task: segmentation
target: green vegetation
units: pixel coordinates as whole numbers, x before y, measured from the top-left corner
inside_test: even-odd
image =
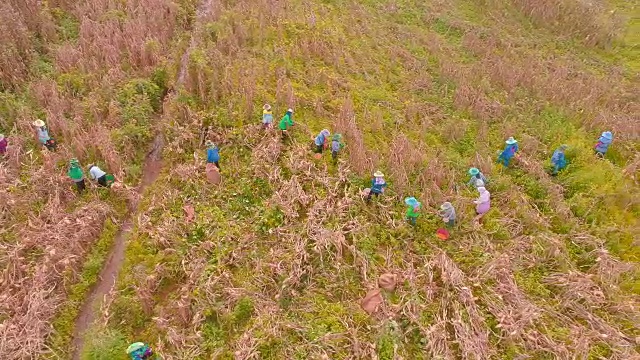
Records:
[[[55,112],[47,101],[54,90],[72,104],[82,103],[87,121],[77,126],[61,121],[56,129],[71,148],[92,159],[103,158],[121,166],[130,185],[142,176],[142,159],[156,130],[165,133],[163,168],[157,181],[142,193],[106,327],[97,326],[82,355],[84,359],[121,358],[128,342],[144,341],[162,350],[167,357],[206,359],[261,358],[265,359],[368,358],[374,351],[379,359],[494,358],[512,359],[525,354],[541,359],[572,357],[626,359],[637,355],[640,276],[638,167],[636,45],[634,7],[616,1],[587,5],[574,0],[514,1],[314,1],[290,0],[280,5],[242,1],[216,3],[197,18],[197,1],[182,1],[165,11],[178,30],[124,45],[119,58],[83,54],[93,60],[79,65],[61,55],[38,58],[28,70],[54,82],[37,84],[36,90],[1,93],[0,124],[7,127],[24,114],[46,114],[47,120],[80,118],[67,106]],[[79,280],[66,291],[67,301],[58,311],[49,345],[56,351],[67,348],[74,315],[100,269],[114,226],[109,222],[85,259]],[[478,225],[473,222],[476,191],[465,186],[470,166],[478,167],[491,179],[492,209]],[[328,154],[316,161],[310,151],[311,138],[324,128],[343,133],[347,146],[335,165]],[[282,144],[276,131],[265,133],[258,127],[263,103],[272,104],[276,123],[289,107],[295,108],[291,140]],[[204,177],[203,130],[212,127],[205,136],[221,146],[222,186],[211,186]],[[383,303],[374,316],[364,312],[358,302],[388,271],[401,277],[394,291],[382,293]],[[60,44],[89,41],[72,12],[51,10]],[[460,217],[449,241],[439,241],[434,234],[443,224],[435,212],[443,201],[452,201]],[[367,206],[360,195],[374,169],[384,170],[389,186],[384,195]],[[495,164],[496,153],[510,135],[520,140],[520,157],[508,170]],[[98,11],[95,21],[111,31],[134,17],[126,7]],[[555,178],[548,175],[550,153],[561,144],[568,144],[569,167]],[[405,196],[420,198],[425,210],[414,229],[403,222]],[[604,161],[595,159],[592,148],[603,130],[612,130],[616,138]],[[48,210],[49,200],[32,199],[17,216],[24,221]],[[85,149],[71,138],[80,131],[113,141]],[[17,197],[26,197],[32,189],[15,183],[8,188]],[[25,251],[30,262],[47,256],[47,249]],[[38,153],[28,160],[31,167],[45,166],[47,159]],[[145,35],[161,31],[137,17]],[[194,46],[184,64],[180,62],[191,38]],[[178,93],[163,105],[162,101],[171,87]],[[30,173],[20,171],[18,178],[27,183]],[[186,217],[189,205],[196,211],[193,220]]]

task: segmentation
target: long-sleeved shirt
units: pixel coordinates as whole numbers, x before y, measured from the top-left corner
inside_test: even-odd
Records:
[[[332,151],[337,152],[342,149],[343,146],[344,148],[344,144],[339,140],[333,140],[332,142],[331,149]]]
[[[454,208],[452,207],[450,208],[441,210],[440,212],[440,216],[444,217],[442,218],[447,218],[450,220],[455,220],[456,218],[456,213]]]
[[[513,157],[519,149],[518,144],[516,143],[514,144],[508,144],[505,148],[501,155],[501,157],[506,158],[504,159],[509,159]]]
[[[271,111],[267,110],[263,110],[263,114],[262,119],[263,124],[271,124],[273,120],[273,116]]]
[[[315,145],[319,146],[324,144],[326,140],[325,134],[321,132],[315,138]]]
[[[79,182],[83,180],[84,176],[82,170],[79,166],[71,166],[68,172],[68,176],[75,182]]]
[[[90,177],[92,179],[98,179],[103,176],[107,174],[97,166],[93,166],[89,171]]]
[[[40,127],[38,128],[37,129],[37,134],[39,141],[43,144],[45,144],[50,138],[48,131],[45,127]]]
[[[207,151],[207,162],[212,163],[218,162],[220,158],[219,152],[219,148],[217,147],[213,147],[215,148],[209,148]]]
[[[477,187],[479,187],[477,181],[477,180],[481,180],[483,185],[479,185],[482,186],[487,183],[486,178],[481,172],[476,175],[471,176],[470,181],[469,179],[468,185],[474,185]]]
[[[476,204],[480,204],[485,203],[490,201],[490,194],[489,192],[485,190],[484,192],[480,193],[480,194],[478,198],[475,202]]]
[[[280,129],[283,130],[287,130],[288,127],[290,127],[294,125],[294,123],[292,119],[292,114],[288,112],[287,112],[280,121],[279,126]]]
[[[551,160],[552,164],[560,168],[564,168],[566,165],[566,161],[564,152],[560,150],[556,150],[553,154]]]
[[[382,178],[373,178],[372,181],[371,188],[371,192],[379,194],[382,193],[384,189],[387,185],[384,179]]]
[[[406,217],[411,218],[415,218],[419,217],[420,213],[419,213],[421,206],[422,205],[418,203],[418,205],[414,207],[413,206],[409,206],[406,212]]]
[[[607,152],[608,148],[611,144],[612,143],[612,139],[609,139],[601,136],[598,142],[595,147],[595,150],[603,154]]]

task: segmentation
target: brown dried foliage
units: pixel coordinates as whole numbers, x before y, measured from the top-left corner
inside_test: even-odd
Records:
[[[57,309],[64,299],[66,290],[63,285],[64,273],[69,269],[77,268],[93,240],[100,232],[103,222],[111,211],[105,204],[98,202],[85,206],[66,216],[60,210],[61,201],[58,194],[58,198],[50,198],[44,211],[37,216],[32,214],[24,227],[17,231],[17,238],[22,240],[15,243],[1,243],[0,248],[0,262],[5,270],[0,284],[2,305],[0,311],[7,316],[0,328],[0,356],[4,359],[19,359],[30,358],[44,352],[46,336],[51,332],[50,322],[56,314]],[[57,192],[62,190],[59,186],[53,185]]]
[[[377,163],[370,152],[366,147],[364,143],[364,138],[362,132],[359,128],[356,119],[353,103],[351,99],[347,98],[343,103],[340,113],[334,124],[335,133],[341,133],[345,136],[345,140],[348,145],[349,162],[351,167],[359,174],[363,175],[371,173]]]

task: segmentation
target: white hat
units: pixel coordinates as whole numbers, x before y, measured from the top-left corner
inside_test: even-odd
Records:
[[[40,119],[36,119],[33,123],[33,125],[37,127],[41,127],[45,126],[45,122],[44,121]]]
[[[375,178],[376,177],[384,177],[384,174],[380,171],[379,170],[377,171],[373,174]]]
[[[264,104],[263,109],[268,111],[269,110],[271,109],[271,105],[267,104]]]
[[[293,113],[293,111],[290,107],[287,111],[288,112]]]

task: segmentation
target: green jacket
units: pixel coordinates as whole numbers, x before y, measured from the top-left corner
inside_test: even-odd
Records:
[[[80,167],[76,166],[71,166],[68,172],[68,176],[75,182],[81,181],[84,177],[83,173]]]
[[[407,209],[406,216],[409,218],[415,218],[419,217],[420,213],[419,212],[420,207],[418,207],[416,211],[414,211],[414,207],[410,207]]]
[[[280,121],[279,124],[279,128],[282,130],[287,130],[287,128],[294,125],[294,123],[293,121],[290,113],[286,113]]]

